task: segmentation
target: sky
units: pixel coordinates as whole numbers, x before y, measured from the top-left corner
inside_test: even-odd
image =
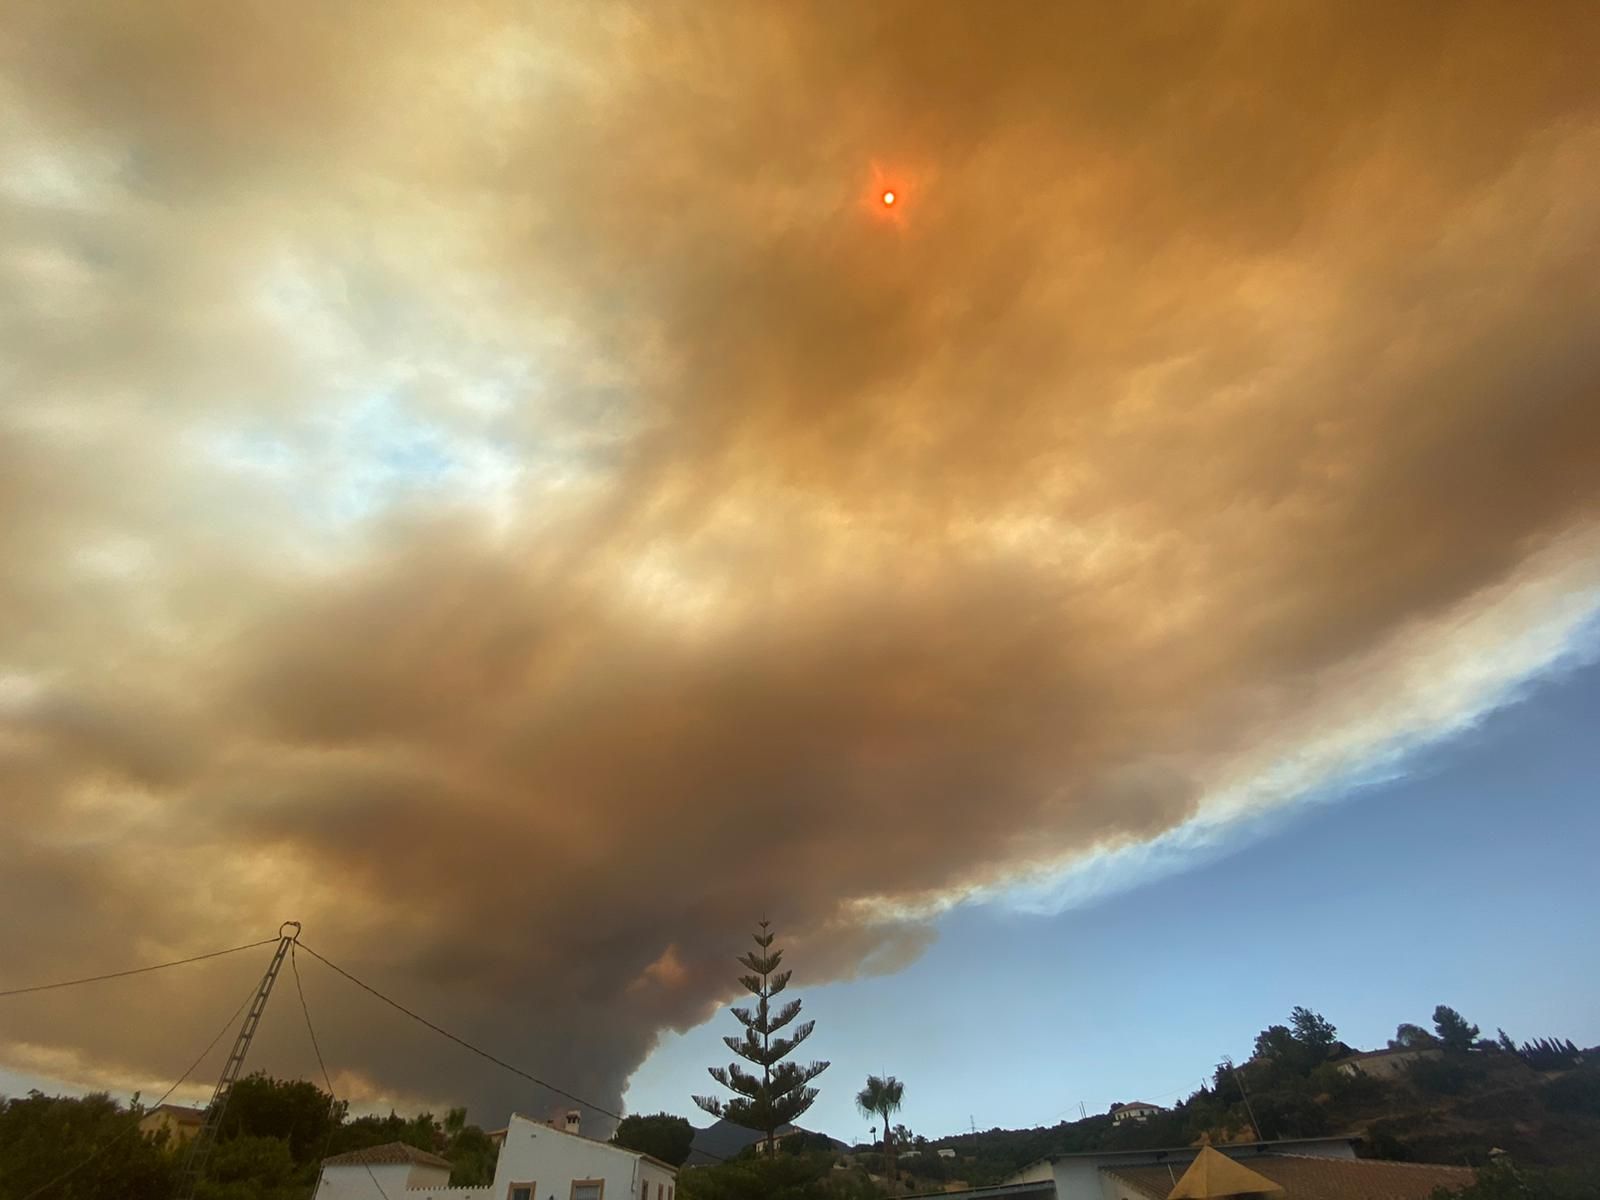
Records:
[[[752,922],[773,919],[832,1059],[818,1121],[844,1130],[857,1077],[882,1068],[915,1082],[915,1124],[1032,1123],[1085,1104],[1181,1088],[1296,1003],[1313,1003],[1361,1043],[1446,1001],[1518,1033],[1583,1035],[1593,911],[1561,872],[1592,832],[1594,641],[1600,601],[1600,233],[1599,13],[1590,5],[1163,5],[1109,15],[1087,7],[405,4],[24,3],[0,16],[0,821],[0,987],[60,979],[240,944],[300,919],[308,944],[446,1025],[595,1103],[680,1107],[702,1073]],[[11,1000],[0,1025],[0,1078],[164,1089],[260,969],[243,954],[120,985]],[[487,1124],[554,1099],[394,1023],[331,975],[305,979],[338,1090],[362,1106],[468,1103]],[[264,1026],[257,1062],[280,1073],[312,1070],[300,1029]],[[1013,1077],[1021,1033],[1049,1020],[1051,1050]],[[1543,946],[1538,985],[1506,979],[1505,956]],[[1444,896],[1471,916],[1439,930]]]
[[[922,1135],[1047,1125],[1137,1099],[1171,1105],[1197,1089],[1225,1055],[1244,1061],[1257,1032],[1303,1004],[1325,1014],[1357,1049],[1381,1048],[1403,1020],[1429,1027],[1436,1004],[1450,1004],[1493,1037],[1501,1026],[1519,1041],[1560,1034],[1586,1046],[1600,1044],[1600,908],[1593,899],[1592,861],[1600,830],[1595,781],[1600,778],[1600,666],[1581,657],[1461,737],[1413,757],[1402,774],[1338,795],[1230,845],[1208,860],[1050,916],[997,905],[968,906],[941,919],[939,939],[917,963],[895,975],[816,988],[793,985],[819,1023],[810,1045],[834,1063],[822,1076],[811,1123],[841,1138],[864,1141],[870,1121],[856,1113],[851,1099],[866,1074],[895,1073],[906,1083],[905,1124]],[[720,1039],[735,1023],[726,1015],[666,1042],[633,1078],[629,1110],[696,1113],[683,1094],[686,1082],[725,1056]]]

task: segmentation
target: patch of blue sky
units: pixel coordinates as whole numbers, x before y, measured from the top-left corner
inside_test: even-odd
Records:
[[[200,442],[211,459],[228,470],[254,476],[269,487],[280,489],[309,524],[342,527],[368,519],[396,504],[433,498],[450,503],[493,504],[502,498],[529,463],[526,453],[483,437],[464,434],[420,417],[388,393],[375,392],[345,405],[333,407],[315,421],[288,432],[261,426],[209,430]]]
[[[327,518],[343,523],[361,521],[398,502],[415,498],[424,493],[448,493],[465,498],[475,490],[475,482],[466,469],[469,447],[438,426],[415,416],[388,394],[374,394],[332,419],[328,437],[330,488],[324,499]]]
[[[1453,744],[1499,712],[1523,702],[1535,688],[1600,663],[1600,595],[1595,595],[1588,613],[1572,626],[1557,653],[1528,672],[1508,677],[1460,722],[1426,729],[1410,729],[1374,746],[1360,760],[1279,803],[1235,809],[1217,817],[1202,814],[1150,840],[1101,848],[1061,869],[974,892],[963,903],[992,903],[1031,915],[1053,915],[1097,903],[1171,876],[1200,868],[1285,831],[1304,808],[1332,804],[1399,781],[1425,778],[1446,762]]]

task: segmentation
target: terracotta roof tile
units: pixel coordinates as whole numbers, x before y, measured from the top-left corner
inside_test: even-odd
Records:
[[[1208,1145],[1202,1148],[1196,1158],[1168,1194],[1167,1200],[1210,1200],[1215,1197],[1283,1193],[1282,1186]]]
[[[1281,1200],[1429,1200],[1435,1187],[1460,1188],[1472,1183],[1476,1174],[1470,1168],[1373,1160],[1287,1155],[1264,1155],[1248,1158],[1248,1168],[1284,1188]],[[1165,1200],[1174,1187],[1174,1178],[1166,1165],[1152,1166],[1123,1166],[1103,1169],[1153,1200]]]
[[[442,1157],[399,1142],[394,1142],[362,1149],[324,1159],[322,1166],[415,1164],[451,1168],[451,1163]]]

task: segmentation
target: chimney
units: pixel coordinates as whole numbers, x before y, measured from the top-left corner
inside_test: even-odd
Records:
[[[565,1115],[565,1131],[570,1134],[579,1135],[581,1123],[581,1111],[577,1109],[569,1109]]]

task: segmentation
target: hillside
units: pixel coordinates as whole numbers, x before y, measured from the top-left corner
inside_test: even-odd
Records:
[[[724,1119],[720,1119],[709,1126],[696,1129],[687,1163],[691,1165],[702,1165],[734,1158],[754,1145],[763,1135]],[[847,1149],[844,1143],[823,1134],[808,1134],[807,1149],[825,1148],[837,1151]],[[778,1133],[785,1137],[798,1131],[795,1126],[784,1126]]]
[[[1454,1047],[1409,1025],[1399,1031],[1421,1054],[1385,1079],[1359,1070],[1363,1058],[1335,1039],[1333,1027],[1310,1011],[1297,1008],[1293,1026],[1275,1026],[1258,1036],[1256,1057],[1236,1068],[1220,1064],[1211,1085],[1144,1121],[1115,1123],[1110,1113],[1028,1130],[992,1130],[935,1139],[929,1144],[956,1149],[954,1161],[919,1154],[903,1166],[931,1189],[958,1180],[975,1185],[997,1182],[1033,1160],[1053,1153],[1191,1145],[1204,1137],[1217,1142],[1246,1140],[1271,1139],[1352,1133],[1363,1137],[1362,1154],[1378,1158],[1482,1165],[1495,1147],[1510,1153],[1514,1161],[1531,1166],[1591,1167],[1600,1174],[1600,1054],[1551,1041],[1518,1049],[1508,1042],[1457,1037]]]

